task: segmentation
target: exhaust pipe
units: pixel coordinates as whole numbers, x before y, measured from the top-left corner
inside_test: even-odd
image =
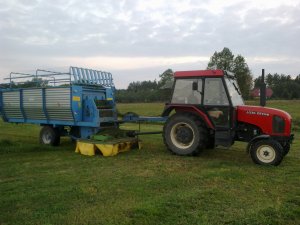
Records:
[[[262,69],[262,76],[260,88],[260,105],[264,107],[266,104],[266,90],[265,75],[265,71],[266,70]]]

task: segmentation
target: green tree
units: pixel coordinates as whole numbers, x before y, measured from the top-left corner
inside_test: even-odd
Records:
[[[238,84],[240,88],[242,95],[246,100],[249,96],[250,89],[252,88],[252,79],[253,79],[249,68],[243,56],[239,55],[235,57],[234,55],[229,48],[225,47],[224,48],[221,52],[215,52],[211,58],[208,64],[207,69],[220,69],[229,71],[234,73],[237,79]]]
[[[224,49],[220,52],[215,52],[212,57],[211,57],[207,67],[207,69],[219,69],[231,71],[233,70],[233,66],[234,56],[230,50],[229,48],[224,47]]]
[[[161,74],[159,76],[160,80],[159,81],[159,87],[168,86],[172,86],[169,84],[172,84],[174,79],[173,77],[173,73],[172,69],[168,69],[166,70]]]
[[[131,82],[126,90],[116,90],[116,98],[117,102],[165,102],[170,100],[172,90],[173,76],[173,72],[170,68],[159,75],[160,79],[158,82],[156,80],[152,81],[137,81]]]
[[[272,98],[279,99],[296,99],[300,98],[300,76],[298,76],[294,79],[289,75],[280,74],[274,73],[276,74],[268,74],[266,78],[266,82],[267,86],[271,88],[273,92]],[[261,76],[260,76],[254,80],[254,86],[258,88],[262,78]]]
[[[248,99],[249,97],[250,91],[252,87],[252,79],[253,79],[248,66],[243,56],[239,55],[235,57],[235,58],[233,61],[233,70],[232,70],[235,75],[236,76],[239,87],[244,98]]]
[[[300,85],[300,75],[299,75],[295,78],[295,82]]]

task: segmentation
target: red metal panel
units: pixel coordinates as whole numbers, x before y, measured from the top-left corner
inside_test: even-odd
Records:
[[[290,135],[291,123],[291,116],[287,113],[284,111],[272,108],[256,106],[239,106],[237,107],[238,121],[240,122],[244,122],[250,124],[252,124],[260,128],[264,134],[283,136],[288,136]],[[274,114],[275,115],[279,116],[284,119],[286,124],[284,134],[280,133],[282,134],[273,133],[272,124]]]
[[[174,76],[175,78],[192,77],[210,76],[217,76],[221,77],[224,76],[224,71],[222,70],[197,70],[193,71],[179,71],[175,72]]]

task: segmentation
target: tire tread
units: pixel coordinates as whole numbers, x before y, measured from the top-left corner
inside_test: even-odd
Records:
[[[272,139],[262,139],[264,140],[259,140],[252,144],[250,150],[250,154],[253,162],[257,164],[264,165],[272,165],[276,166],[280,164],[283,159],[284,155],[284,151],[280,143]],[[265,163],[259,160],[256,154],[257,148],[261,145],[265,144],[263,145],[269,145],[273,147],[275,151],[276,155],[274,160],[273,161],[269,163]]]
[[[163,141],[168,150],[173,154],[180,155],[196,156],[199,155],[202,150],[206,147],[207,143],[208,140],[204,138],[208,136],[207,130],[205,126],[201,120],[194,115],[190,113],[177,113],[168,118],[163,128]],[[192,121],[194,121],[199,133],[199,138],[198,142],[196,146],[192,151],[191,153],[187,154],[182,154],[173,151],[171,145],[170,147],[167,141],[167,127],[169,123],[180,117],[182,117],[187,118]]]

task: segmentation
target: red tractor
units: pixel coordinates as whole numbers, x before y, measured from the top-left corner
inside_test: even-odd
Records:
[[[185,71],[175,72],[174,77],[175,80],[171,102],[164,109],[163,116],[169,116],[164,126],[163,134],[164,142],[168,149],[172,152],[178,155],[197,155],[202,149],[209,148],[213,148],[218,145],[229,147],[236,141],[248,142],[247,150],[250,154],[253,161],[258,164],[279,165],[284,157],[289,151],[293,136],[291,133],[291,126],[292,118],[288,113],[281,110],[259,106],[245,106],[235,77],[232,73],[221,70],[200,70],[198,71]]]

